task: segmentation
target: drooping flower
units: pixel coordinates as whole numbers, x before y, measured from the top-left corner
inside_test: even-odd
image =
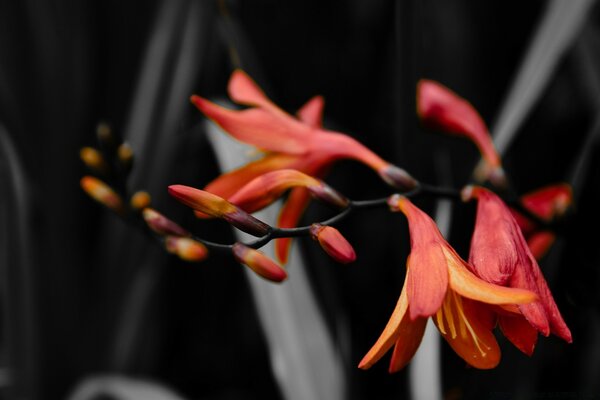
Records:
[[[202,112],[236,139],[256,147],[266,152],[263,157],[240,168],[222,175],[207,185],[205,190],[229,200],[231,196],[249,181],[268,172],[283,169],[294,169],[321,179],[335,161],[342,159],[352,159],[362,162],[373,169],[389,184],[403,190],[409,190],[415,187],[417,183],[407,172],[389,163],[381,158],[356,140],[342,133],[322,129],[321,122],[323,103],[322,97],[315,97],[298,112],[299,119],[294,118],[273,103],[247,74],[240,70],[235,70],[230,79],[228,89],[230,97],[237,103],[252,107],[244,110],[234,110],[222,107],[199,96],[192,96],[191,101]],[[291,193],[281,212],[278,225],[284,228],[294,228],[311,198],[305,188],[295,188]],[[277,248],[278,259],[286,261],[290,238],[278,239]]]
[[[551,222],[556,218],[564,215],[571,205],[573,200],[572,190],[569,184],[557,184],[548,186],[542,188],[526,194],[521,197],[520,201],[524,208],[545,222]],[[549,249],[556,239],[556,235],[551,231],[539,227],[535,222],[528,218],[518,211],[511,208],[511,211],[523,233],[529,247],[535,258],[539,260]]]
[[[220,197],[209,192],[182,185],[172,185],[168,187],[169,193],[179,201],[197,211],[210,216],[223,219],[233,226],[245,232],[255,236],[263,236],[268,233],[271,229],[269,225],[261,221]]]
[[[281,267],[263,253],[240,243],[235,243],[232,248],[232,252],[236,260],[252,269],[255,273],[264,278],[276,282],[281,282],[287,278],[287,272]]]
[[[479,171],[478,179],[483,180],[488,179],[495,184],[504,185],[505,177],[500,158],[495,148],[487,127],[481,116],[471,104],[446,87],[435,81],[423,79],[419,81],[417,88],[417,113],[424,123],[430,127],[466,137],[476,144],[485,162],[486,168]]]
[[[352,246],[336,228],[319,224],[312,224],[310,228],[310,234],[313,240],[318,241],[321,246],[325,251],[328,254],[337,261],[344,264],[352,262],[356,259],[356,255]]]
[[[531,252],[519,227],[510,210],[498,196],[485,188],[469,186],[462,191],[464,200],[474,199],[478,200],[476,222],[472,238],[469,260],[472,271],[484,280],[499,285],[528,290],[538,295],[538,300],[528,304],[519,304],[517,309],[507,308],[498,314],[500,328],[508,339],[524,353],[532,355],[537,339],[536,330],[545,336],[553,333],[568,342],[572,342],[571,333],[560,313],[537,262]]]
[[[400,297],[391,317],[383,332],[375,344],[359,364],[359,368],[367,369],[380,359],[391,347],[395,346],[389,370],[393,372],[398,371],[408,363],[416,351],[423,335],[427,318],[431,317],[442,335],[458,355],[472,366],[481,369],[495,368],[500,359],[500,350],[492,332],[494,325],[490,305],[509,305],[529,303],[536,299],[536,295],[530,291],[503,287],[486,282],[473,274],[466,263],[455,251],[442,236],[433,220],[405,197],[395,195],[390,198],[389,203],[392,210],[403,212],[408,220],[410,234],[411,252],[408,258],[406,278]]]

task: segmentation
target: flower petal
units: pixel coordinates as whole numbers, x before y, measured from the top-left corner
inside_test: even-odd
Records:
[[[290,193],[287,200],[281,209],[278,221],[278,227],[283,228],[290,228],[295,227],[311,199],[310,192],[304,188],[299,187],[293,189]],[[284,264],[287,262],[292,238],[281,238],[276,240],[276,254],[279,261]]]
[[[401,324],[404,320],[408,323],[412,323],[407,317],[406,312],[408,308],[408,299],[405,285],[402,290],[394,310],[389,320],[380,336],[376,342],[360,362],[358,367],[362,369],[368,369],[378,361],[394,344],[398,339],[400,335]]]
[[[545,187],[529,193],[521,197],[521,202],[525,208],[539,217],[547,221],[552,220],[555,216],[564,214],[573,201],[572,187],[567,184],[557,184]]]
[[[314,96],[298,110],[297,115],[300,120],[310,126],[316,128],[322,128],[322,121],[324,104],[324,100],[322,96]]]
[[[529,356],[532,355],[537,341],[538,333],[536,329],[521,315],[509,316],[511,315],[499,315],[499,325],[505,337],[520,350]]]
[[[254,108],[243,110],[234,110],[222,107],[199,96],[192,96],[191,100],[197,108],[237,140],[244,142],[265,150],[290,154],[303,154],[307,152],[306,135],[312,129],[289,116],[282,117],[260,108]]]
[[[527,239],[527,243],[530,250],[532,254],[536,260],[540,260],[549,250],[554,242],[556,238],[555,234],[549,231],[539,231],[531,234]]]
[[[422,340],[427,322],[427,318],[418,318],[412,322],[409,318],[403,318],[400,324],[398,332],[398,339],[396,340],[388,371],[392,373],[398,372],[408,364],[415,354]]]
[[[434,81],[428,80],[422,80],[418,82],[417,93],[417,111],[424,123],[435,128],[441,129],[449,133],[465,136],[475,143],[485,160],[493,170],[501,169],[501,160],[494,146],[486,124],[473,106],[467,101],[446,87]]]
[[[276,109],[282,112],[265,94],[252,78],[240,69],[235,69],[231,76],[228,85],[229,96],[237,103],[246,105],[263,107],[271,110]]]
[[[456,353],[470,365],[479,369],[490,369],[496,367],[500,360],[500,349],[488,321],[489,317],[484,305],[462,297],[450,289],[447,294],[442,307],[433,319],[440,332]]]
[[[407,289],[410,306],[410,317],[413,321],[418,317],[427,317],[435,314],[441,306],[448,287],[448,269],[446,265],[446,259],[440,245],[434,244],[430,246],[420,246],[412,249],[407,262],[408,271],[407,274]]]

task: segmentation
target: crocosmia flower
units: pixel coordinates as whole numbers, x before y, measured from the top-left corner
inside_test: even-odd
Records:
[[[509,305],[529,303],[537,299],[536,295],[530,291],[503,287],[486,282],[473,274],[467,264],[445,240],[432,219],[405,197],[393,195],[389,202],[392,211],[402,211],[408,219],[410,235],[411,251],[407,261],[407,271],[404,286],[395,309],[385,329],[375,344],[359,364],[359,368],[368,368],[381,358],[391,347],[395,346],[389,370],[393,372],[398,371],[408,363],[418,348],[425,329],[427,318],[431,317],[441,334],[459,356],[472,366],[481,369],[495,368],[500,359],[500,349],[492,332],[494,325],[491,310],[492,305]]]
[[[545,336],[553,333],[568,342],[572,341],[571,333],[563,319],[537,263],[530,250],[521,231],[509,209],[497,195],[485,188],[469,186],[462,191],[464,199],[478,199],[477,216],[471,244],[471,249],[469,258],[470,266],[474,273],[486,281],[509,287],[528,290],[537,294],[538,300],[528,304],[519,304],[517,308],[504,308],[498,315],[500,328],[508,339],[525,353],[531,355],[534,349],[537,338],[536,330]]]
[[[388,183],[402,190],[409,190],[415,187],[417,183],[408,173],[384,160],[356,140],[344,134],[323,129],[321,123],[323,100],[319,97],[314,98],[298,112],[298,119],[287,113],[273,103],[247,74],[240,70],[235,70],[230,79],[228,88],[230,97],[237,103],[251,107],[243,110],[234,110],[222,107],[199,96],[191,96],[191,102],[208,117],[236,139],[266,151],[263,157],[240,168],[222,175],[206,186],[205,190],[229,200],[231,196],[252,179],[269,172],[282,169],[293,169],[321,179],[335,161],[342,159],[352,159],[362,162],[373,169]],[[290,228],[296,225],[310,199],[308,192],[303,188],[295,188],[291,193],[282,210],[278,223],[279,227]],[[279,239],[277,245],[277,256],[284,262],[287,258],[289,239]]]
[[[344,264],[352,262],[356,259],[356,255],[352,246],[336,228],[319,224],[312,224],[310,228],[310,234],[313,240],[318,241],[325,252],[337,261]]]
[[[493,144],[488,128],[478,112],[470,103],[446,87],[434,81],[424,79],[419,81],[417,89],[417,111],[419,116],[426,125],[450,133],[467,137],[477,146],[487,166],[480,179],[488,179],[494,183],[500,185],[504,184],[505,177],[500,158]]]
[[[563,216],[572,204],[573,198],[571,186],[567,184],[556,184],[539,189],[522,196],[520,200],[524,208],[545,222],[550,222],[557,217]],[[521,229],[531,251],[535,258],[539,260],[547,252],[554,242],[556,237],[554,233],[548,230],[540,229],[534,221],[512,208],[511,211]]]

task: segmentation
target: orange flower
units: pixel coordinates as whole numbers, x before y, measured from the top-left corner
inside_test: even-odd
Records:
[[[486,281],[505,286],[528,290],[538,295],[538,301],[528,304],[520,304],[517,309],[509,308],[499,313],[499,325],[506,337],[522,351],[530,356],[533,352],[537,338],[536,330],[547,337],[551,332],[568,342],[572,342],[572,336],[557,307],[551,293],[536,261],[528,247],[522,233],[509,209],[498,196],[485,188],[468,186],[462,193],[465,200],[474,198],[478,200],[477,216],[471,244],[469,260],[472,271]]]
[[[222,175],[207,185],[205,190],[228,199],[246,183],[259,176],[271,171],[283,169],[294,169],[315,177],[321,178],[335,161],[342,159],[352,159],[360,161],[373,169],[388,183],[402,190],[408,190],[416,187],[416,181],[405,171],[385,161],[354,139],[344,134],[323,129],[321,125],[323,102],[322,97],[315,97],[298,112],[299,119],[294,118],[273,103],[247,74],[238,69],[233,72],[228,87],[230,97],[237,103],[252,107],[244,110],[234,110],[222,107],[199,96],[192,96],[191,100],[196,107],[236,139],[264,150],[266,154],[260,159],[240,168]],[[294,188],[282,210],[278,223],[279,227],[290,228],[295,226],[311,198],[305,188]],[[280,260],[286,261],[290,238],[277,240],[277,254]]]
[[[458,355],[474,367],[482,369],[494,368],[500,360],[500,350],[493,334],[493,316],[489,305],[507,305],[528,303],[536,300],[536,295],[530,291],[502,287],[483,281],[471,272],[467,264],[445,240],[430,217],[415,206],[405,197],[395,195],[390,198],[389,204],[393,211],[402,211],[408,219],[411,244],[411,252],[407,261],[407,271],[404,286],[395,309],[385,329],[375,344],[359,364],[359,368],[367,369],[381,358],[395,344],[389,371],[394,372],[400,370],[408,363],[416,351],[423,335],[427,318],[431,317],[442,335]]]
[[[558,184],[545,187],[529,193],[521,197],[521,204],[530,212],[542,220],[550,223],[554,218],[564,215],[572,203],[573,198],[571,186],[567,184]],[[513,209],[511,209],[512,214],[521,229],[529,247],[535,258],[539,260],[547,252],[554,242],[556,237],[553,232],[546,230],[540,230],[536,224],[524,215]]]
[[[478,178],[482,180],[488,179],[495,184],[502,186],[505,182],[505,177],[500,158],[494,146],[486,124],[473,106],[467,101],[449,89],[435,81],[423,79],[419,81],[417,88],[417,113],[426,125],[454,134],[464,136],[474,142],[486,162],[486,168],[479,172]]]

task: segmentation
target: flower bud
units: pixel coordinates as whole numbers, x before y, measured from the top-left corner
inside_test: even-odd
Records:
[[[321,182],[321,185],[312,186],[308,187],[309,190],[314,197],[324,202],[338,207],[343,208],[348,206],[349,202],[348,198],[329,186]]]
[[[418,182],[409,174],[405,170],[398,167],[392,164],[388,164],[387,166],[379,170],[378,172],[381,178],[389,185],[402,191],[409,191],[414,189],[418,186]]]
[[[232,248],[233,255],[237,261],[247,266],[263,278],[276,282],[281,282],[287,278],[287,272],[272,260],[261,252],[239,243],[235,243]]]
[[[337,229],[330,226],[325,226],[318,224],[313,224],[310,228],[310,234],[313,239],[318,241],[325,252],[337,261],[344,264],[352,262],[357,258],[353,248]]]
[[[142,210],[150,206],[151,202],[151,198],[149,194],[145,191],[138,191],[131,197],[130,202],[131,207],[136,210]]]
[[[263,236],[268,233],[271,229],[269,225],[259,220],[220,197],[209,192],[182,185],[173,185],[169,186],[169,193],[182,203],[195,210],[213,217],[221,218],[225,220],[233,226],[245,232],[258,237]]]
[[[161,214],[155,210],[151,208],[145,208],[142,213],[144,219],[149,227],[155,232],[162,235],[189,236],[189,233],[184,229],[174,222]]]
[[[117,156],[119,161],[121,165],[125,171],[130,171],[132,167],[133,163],[134,156],[133,151],[129,144],[123,142],[117,149]]]
[[[107,165],[101,153],[97,150],[91,147],[83,147],[80,151],[80,157],[86,166],[92,170],[101,173],[107,173],[108,169]]]
[[[123,203],[121,198],[112,188],[102,181],[92,176],[84,176],[80,182],[82,189],[95,200],[116,212],[123,213]]]
[[[188,237],[167,236],[165,240],[165,246],[168,252],[175,254],[185,261],[196,262],[204,260],[208,255],[208,251],[203,244]]]

